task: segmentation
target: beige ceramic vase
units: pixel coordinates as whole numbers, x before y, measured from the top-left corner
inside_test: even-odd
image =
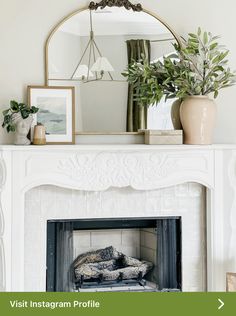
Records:
[[[175,130],[182,130],[182,126],[180,118],[180,108],[182,101],[183,100],[178,99],[174,101],[171,108],[171,118],[173,126]]]
[[[207,145],[212,144],[213,129],[214,129],[216,114],[216,106],[213,100],[206,96],[190,96],[185,98],[181,104],[180,111],[180,117],[184,132],[184,144],[201,145]]]

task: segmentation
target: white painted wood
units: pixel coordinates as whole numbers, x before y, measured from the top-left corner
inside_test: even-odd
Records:
[[[101,146],[95,145],[78,145],[76,146],[46,146],[42,147],[32,146],[25,147],[21,146],[0,146],[0,194],[2,209],[1,215],[0,244],[2,256],[1,269],[2,277],[0,287],[9,291],[24,291],[24,209],[25,193],[33,187],[50,184],[65,188],[88,191],[104,191],[111,187],[116,187],[120,188],[130,186],[136,190],[152,190],[171,186],[187,182],[196,182],[204,185],[208,188],[207,209],[208,247],[208,291],[225,291],[225,271],[229,266],[232,272],[236,271],[236,255],[234,248],[236,237],[235,215],[236,185],[235,175],[236,159],[236,145],[190,146],[183,145],[175,146],[116,145],[105,145]],[[231,215],[230,227],[226,226],[225,214]]]
[[[3,211],[2,201],[1,200],[2,196],[1,196],[4,189],[5,184],[6,180],[6,166],[4,160],[2,156],[2,153],[0,153],[0,268],[0,290],[1,292],[6,290],[6,263],[7,255],[5,252],[5,248],[6,244],[4,239],[5,235],[5,217]]]

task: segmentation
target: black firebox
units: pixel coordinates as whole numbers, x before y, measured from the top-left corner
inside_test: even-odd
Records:
[[[133,218],[101,219],[87,219],[65,220],[51,220],[47,222],[47,271],[46,290],[49,292],[69,292],[77,290],[81,283],[75,282],[73,267],[73,232],[78,230],[83,231],[125,229],[138,229],[142,230],[149,229],[153,229],[156,233],[156,255],[154,267],[152,273],[147,275],[147,280],[155,280],[155,287],[152,291],[164,291],[168,292],[177,291],[181,291],[182,282],[181,257],[181,217],[160,217],[158,218]],[[113,286],[121,286],[122,283],[120,277]],[[139,278],[140,283],[147,281]],[[134,283],[138,280],[129,280]],[[90,284],[94,286],[94,281]]]

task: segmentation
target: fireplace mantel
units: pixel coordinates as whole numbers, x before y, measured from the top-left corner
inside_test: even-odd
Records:
[[[103,191],[113,187],[123,188],[129,186],[136,190],[152,190],[189,182],[197,182],[207,187],[207,275],[208,291],[225,291],[225,272],[236,272],[236,255],[234,248],[236,241],[236,145],[184,146],[108,145],[75,145],[73,146],[31,146],[25,147],[19,146],[0,146],[0,192],[1,196],[0,219],[0,291],[24,291],[24,223],[25,193],[35,187],[42,185],[53,185],[65,188],[88,191]]]

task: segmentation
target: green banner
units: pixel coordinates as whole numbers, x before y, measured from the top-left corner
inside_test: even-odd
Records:
[[[60,315],[117,316],[128,316],[181,315],[201,315],[199,316],[207,315],[211,316],[218,315],[229,315],[231,316],[236,314],[236,293],[116,293],[111,293],[0,293],[0,312],[2,316],[15,315],[19,316],[32,315]]]

